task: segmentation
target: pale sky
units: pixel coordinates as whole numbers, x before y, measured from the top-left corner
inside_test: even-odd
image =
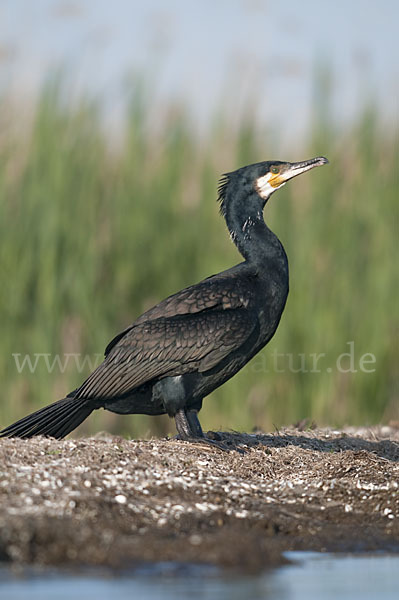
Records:
[[[222,107],[234,120],[249,103],[258,111],[260,121],[271,123],[288,138],[305,132],[311,116],[314,70],[318,63],[327,63],[333,71],[333,113],[337,123],[348,123],[366,101],[374,100],[388,120],[396,115],[399,95],[399,45],[398,41],[399,5],[398,0],[287,0],[283,2],[264,0],[145,0],[0,0],[0,90],[26,97],[34,96],[40,85],[52,69],[61,65],[67,68],[69,85],[76,92],[86,89],[102,98],[108,114],[117,119],[126,98],[126,80],[129,73],[143,73],[153,85],[154,99],[162,105],[171,100],[183,101],[198,127],[204,127],[216,108]]]

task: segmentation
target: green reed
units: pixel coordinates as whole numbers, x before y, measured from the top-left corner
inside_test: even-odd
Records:
[[[242,260],[230,241],[215,201],[219,174],[250,162],[269,159],[299,160],[323,153],[331,164],[297,179],[273,196],[265,211],[265,218],[284,244],[290,261],[291,289],[285,312],[275,338],[246,368],[205,401],[201,418],[205,428],[267,429],[307,418],[329,425],[374,423],[398,418],[398,400],[395,396],[395,316],[397,290],[394,219],[397,215],[398,132],[382,132],[375,109],[364,110],[352,127],[343,134],[319,116],[302,150],[282,157],[271,145],[266,148],[267,130],[261,133],[250,117],[235,131],[219,118],[200,143],[182,110],[170,111],[156,128],[152,123],[153,110],[144,94],[133,95],[127,115],[124,138],[115,150],[102,126],[95,103],[83,101],[72,107],[62,102],[62,85],[47,85],[36,108],[32,127],[15,134],[11,125],[18,120],[7,102],[0,103],[0,122],[4,124],[0,144],[0,237],[1,296],[0,374],[2,383],[0,422],[3,426],[30,411],[61,397],[82,382],[110,339],[148,307],[175,291]],[[166,418],[120,417],[100,410],[81,427],[83,433],[102,429],[136,436],[174,432],[173,424]],[[58,354],[62,363],[49,370],[41,357],[32,374],[26,366],[19,374],[14,354],[30,355],[32,362],[37,354],[48,354],[49,366]],[[86,355],[86,366],[78,368]]]

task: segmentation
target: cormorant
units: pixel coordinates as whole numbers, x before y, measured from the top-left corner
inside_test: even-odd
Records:
[[[106,347],[104,360],[78,388],[66,397],[25,417],[1,431],[0,436],[28,438],[40,434],[61,439],[72,431],[96,409],[104,408],[115,413],[159,415],[165,413],[174,418],[180,439],[202,438],[203,434],[197,414],[205,397],[239,371],[274,335],[284,309],[288,292],[288,265],[286,253],[280,241],[264,222],[263,209],[270,196],[290,179],[315,167],[329,163],[325,157],[319,157],[294,163],[276,161],[259,162],[223,175],[218,190],[220,209],[233,241],[245,260],[232,268],[212,276],[169,297],[143,314],[131,325],[115,337]]]

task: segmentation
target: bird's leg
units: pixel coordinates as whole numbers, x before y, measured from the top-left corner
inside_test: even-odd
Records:
[[[178,430],[179,439],[185,440],[195,438],[200,438],[204,437],[201,426],[199,420],[197,416],[197,411],[187,411],[184,409],[179,409],[176,413],[175,417],[175,421],[177,432]]]
[[[177,439],[197,443],[201,443],[225,451],[231,451],[223,442],[219,442],[209,439],[204,436],[197,414],[197,410],[189,410],[179,409],[174,417],[176,426],[178,433]]]
[[[186,413],[187,420],[194,435],[193,437],[203,438],[204,434],[198,417],[198,411],[194,409],[190,409]]]

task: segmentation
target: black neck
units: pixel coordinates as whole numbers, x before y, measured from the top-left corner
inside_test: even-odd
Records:
[[[226,204],[225,219],[233,241],[246,261],[260,266],[264,266],[265,262],[270,259],[281,259],[286,262],[286,257],[285,252],[281,243],[277,237],[267,226],[263,218],[263,208],[264,204],[261,198],[256,194],[256,197],[249,198],[243,201],[236,193]]]

